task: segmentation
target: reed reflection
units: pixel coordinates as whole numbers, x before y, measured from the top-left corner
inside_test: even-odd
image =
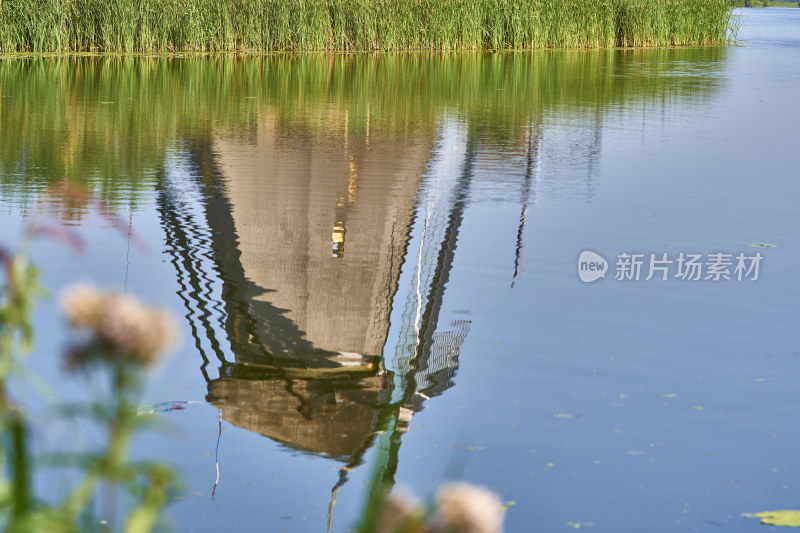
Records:
[[[92,187],[111,205],[138,205],[141,191],[149,189],[166,152],[175,140],[208,138],[221,131],[249,133],[264,110],[277,115],[281,128],[290,128],[300,116],[317,134],[333,122],[325,115],[333,111],[352,126],[379,122],[403,133],[427,126],[428,138],[433,134],[432,126],[445,109],[456,109],[487,138],[504,145],[530,124],[530,116],[565,116],[588,109],[604,115],[638,112],[675,105],[703,107],[722,87],[726,48],[705,48],[476,54],[384,54],[373,56],[346,55],[167,57],[6,57],[0,64],[0,112],[9,135],[0,136],[0,190],[3,202],[24,210],[40,187],[64,179]]]

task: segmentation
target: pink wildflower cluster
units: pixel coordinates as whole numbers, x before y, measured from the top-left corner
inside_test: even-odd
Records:
[[[434,508],[431,513],[426,513],[423,507],[413,496],[404,491],[393,491],[384,504],[379,532],[387,533],[502,533],[503,507],[497,495],[487,489],[464,482],[451,482],[443,485],[437,490],[434,500]]]
[[[99,359],[111,362],[126,362],[148,367],[154,362],[159,354],[173,343],[176,332],[176,326],[173,317],[161,309],[144,305],[132,297],[118,293],[100,291],[88,285],[78,285],[66,290],[61,301],[62,309],[70,325],[75,328],[88,329],[91,335],[89,343],[80,349],[71,351],[68,357],[68,366],[79,367],[93,360]]]

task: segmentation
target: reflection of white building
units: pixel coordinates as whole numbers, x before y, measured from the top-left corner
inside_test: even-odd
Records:
[[[230,365],[316,371],[326,380],[336,368],[376,376],[381,358],[394,374],[391,404],[400,401],[416,412],[426,400],[452,386],[462,345],[470,327],[469,313],[458,314],[442,304],[468,196],[506,173],[478,168],[476,158],[477,139],[471,139],[464,121],[445,115],[430,141],[421,136],[382,139],[378,136],[354,138],[339,126],[341,117],[332,117],[332,129],[284,132],[275,118],[265,114],[247,138],[220,137],[204,147],[175,152],[167,159],[162,184],[162,216],[197,344],[208,360],[213,353],[222,364],[220,379],[245,379],[241,372],[230,372]],[[558,139],[558,129],[548,130],[536,123],[519,140],[519,151],[502,164],[515,172],[522,189],[514,280],[522,270],[523,233],[529,204],[553,193],[547,166],[559,152],[545,149]],[[599,130],[585,126],[586,137],[578,135],[567,148],[578,171],[573,179],[590,184],[599,149]],[[373,407],[385,401],[381,387],[368,403]],[[309,397],[296,393],[297,413]],[[291,385],[293,378],[284,379],[291,390],[318,390]],[[278,388],[246,386],[248,390],[274,391]],[[231,387],[215,386],[214,398]],[[253,412],[248,427],[263,418]]]
[[[375,138],[355,140],[338,131],[327,135],[283,134],[266,118],[245,141],[217,140],[204,147],[174,151],[168,156],[160,183],[159,210],[195,341],[206,362],[201,366],[208,382],[208,401],[218,407],[224,420],[298,450],[332,457],[354,467],[389,418],[396,417],[394,428],[403,431],[425,400],[452,387],[462,345],[471,325],[468,311],[443,313],[443,300],[471,182],[474,155],[464,122],[444,119],[433,142],[416,139],[407,145]],[[219,376],[208,376],[209,362],[219,360]],[[387,456],[396,469],[396,451]]]
[[[452,385],[451,379],[457,368],[461,345],[469,329],[470,321],[463,318],[453,321],[450,330],[440,330],[438,326],[445,287],[452,264],[457,238],[470,188],[472,156],[466,124],[454,118],[446,117],[439,128],[435,150],[419,187],[414,222],[411,228],[404,267],[398,283],[398,292],[389,340],[384,353],[387,360],[391,360],[397,386],[393,394],[394,399],[404,397],[415,410],[422,408],[422,400],[441,393]]]
[[[218,138],[211,147],[224,187],[222,191],[230,210],[239,262],[248,287],[239,297],[248,302],[249,312],[258,319],[248,341],[269,347],[271,338],[285,336],[287,326],[270,322],[267,308],[277,310],[315,350],[341,354],[351,359],[360,355],[380,355],[386,337],[389,310],[400,267],[418,182],[428,156],[429,145],[421,140],[412,146],[371,138],[370,144],[347,137],[346,132],[328,131],[326,135],[286,135],[277,129],[275,121],[265,116],[248,142]],[[270,350],[274,358],[305,358],[301,350],[283,345],[280,350]]]
[[[303,132],[282,133],[268,115],[244,142],[221,138],[204,147],[170,152],[161,181],[160,211],[195,342],[207,361],[215,357],[221,362],[218,379],[208,375],[209,401],[221,407],[225,420],[296,448],[348,460],[359,456],[374,430],[376,409],[389,399],[384,393],[392,385],[379,369],[420,180],[432,145],[420,134],[404,145],[393,138],[349,138],[345,131],[326,130],[326,135]]]

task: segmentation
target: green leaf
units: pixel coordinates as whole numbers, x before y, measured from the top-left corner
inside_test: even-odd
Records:
[[[760,518],[762,524],[779,526],[794,527],[800,527],[800,510],[780,510],[776,511],[767,511],[749,514],[745,514],[746,517],[753,518]]]

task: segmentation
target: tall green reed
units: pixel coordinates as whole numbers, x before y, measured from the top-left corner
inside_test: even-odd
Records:
[[[441,50],[466,49],[527,49],[536,48],[694,45],[723,43],[734,36],[728,0],[325,0],[123,0],[4,0],[0,5],[0,49],[4,52],[63,52],[90,51],[115,52],[273,50],[287,51],[334,50],[350,51],[414,49]]]

